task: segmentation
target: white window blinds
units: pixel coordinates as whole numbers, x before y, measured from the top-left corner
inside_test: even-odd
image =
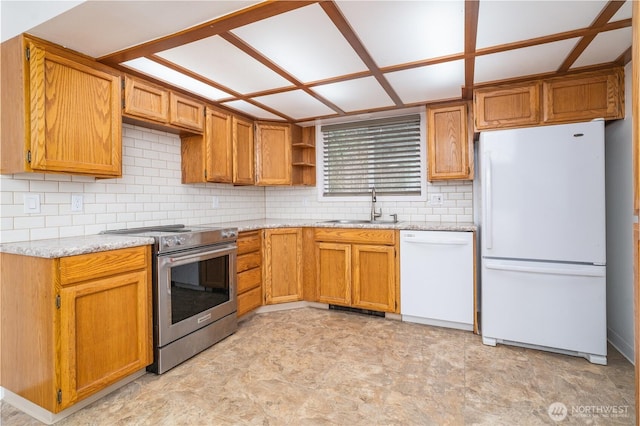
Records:
[[[374,185],[378,194],[397,195],[420,195],[422,177],[420,155],[420,114],[396,117],[352,123],[348,123],[322,126],[324,145],[323,150],[324,196],[348,196],[369,194]]]

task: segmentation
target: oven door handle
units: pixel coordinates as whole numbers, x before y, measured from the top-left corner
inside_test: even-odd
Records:
[[[170,263],[204,257],[202,256],[217,255],[222,253],[229,252],[230,253],[234,251],[235,247],[231,246],[231,247],[227,246],[216,250],[208,250],[188,255],[182,255],[178,257],[168,257],[168,262]]]

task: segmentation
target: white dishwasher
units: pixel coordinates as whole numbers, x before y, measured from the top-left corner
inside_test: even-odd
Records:
[[[400,231],[400,265],[401,313],[403,321],[468,330],[473,330],[474,316],[474,248],[472,232],[449,231]]]

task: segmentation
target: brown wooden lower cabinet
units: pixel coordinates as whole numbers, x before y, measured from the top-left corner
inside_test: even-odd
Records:
[[[256,230],[239,233],[237,244],[238,246],[237,271],[237,315],[240,317],[262,305],[262,256],[261,247],[262,245],[261,230]]]
[[[318,228],[315,233],[316,247],[316,270],[317,302],[388,312],[400,312],[397,300],[399,292],[397,245],[397,232],[392,230],[340,229]]]
[[[54,259],[49,259],[4,253],[0,254],[2,286],[2,387],[36,404],[52,413],[56,413],[144,368],[152,362],[151,254],[149,246],[136,247]]]
[[[302,234],[302,228],[281,228],[277,229],[266,229],[264,233],[263,248],[264,263],[263,273],[265,293],[265,304],[271,304],[282,303],[302,300],[303,296]]]

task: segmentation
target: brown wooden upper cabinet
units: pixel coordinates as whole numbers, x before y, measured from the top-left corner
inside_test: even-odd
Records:
[[[505,86],[506,87],[478,89],[474,93],[474,107],[475,126],[477,130],[504,128],[535,125],[540,122],[540,82],[533,82],[524,84]]]
[[[585,120],[596,118],[615,119],[624,118],[624,79],[622,67],[604,72],[595,72],[567,78],[556,78],[543,81],[543,100],[544,122],[550,123]]]
[[[292,185],[315,186],[316,182],[316,129],[314,125],[310,127],[303,127],[301,133],[301,141],[298,142],[294,140],[292,144],[292,164],[293,168],[292,173]]]
[[[292,181],[292,140],[300,141],[301,130],[298,126],[285,124],[262,122],[256,122],[256,185],[291,185]]]
[[[203,135],[191,135],[182,137],[181,153],[182,171],[182,183],[202,183],[206,182],[227,183],[233,183],[233,162],[232,115],[207,107],[205,117],[205,130]]]
[[[183,95],[173,92],[166,88],[141,79],[135,78],[127,75],[125,78],[123,112],[124,116],[187,130],[199,133],[203,133],[205,121],[205,104]]]
[[[475,89],[474,94],[474,107],[475,129],[480,130],[519,127],[585,121],[598,118],[611,119],[624,118],[624,71],[622,66],[598,71],[577,73],[555,78],[533,80],[528,82]]]
[[[473,146],[472,135],[469,131],[468,103],[464,102],[431,107],[427,107],[428,159],[428,181],[455,179],[473,179]]]
[[[104,65],[50,43],[22,35],[2,43],[1,77],[2,81],[1,152],[0,173],[48,172],[90,175],[100,177],[121,177],[122,161],[121,115],[120,106],[120,78],[118,72]]]
[[[233,183],[239,185],[253,185],[255,181],[254,136],[254,125],[252,121],[239,118],[234,116],[232,120],[233,160]]]

